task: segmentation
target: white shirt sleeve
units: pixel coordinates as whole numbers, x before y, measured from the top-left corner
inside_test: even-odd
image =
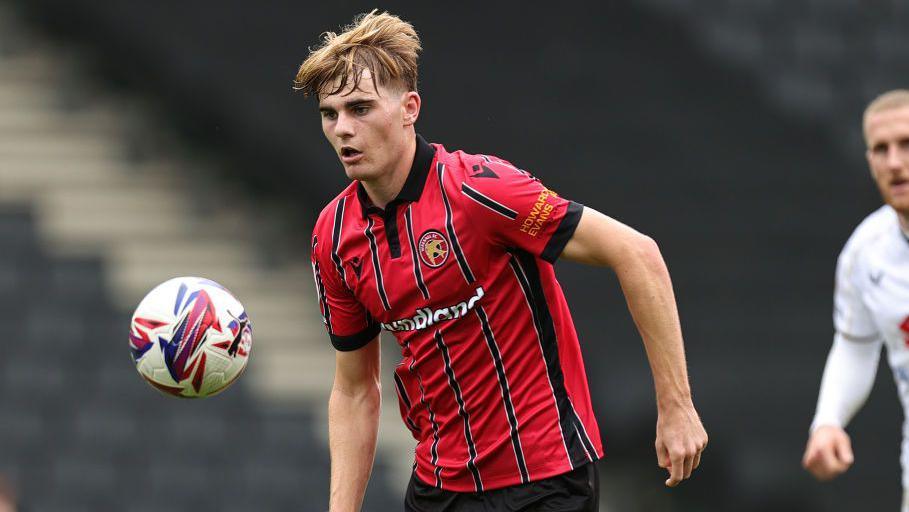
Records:
[[[862,299],[862,287],[867,285],[869,278],[861,257],[861,250],[868,237],[874,234],[873,225],[866,220],[852,235],[840,255],[837,264],[834,300],[834,322],[836,333],[826,364],[821,383],[816,413],[811,427],[812,431],[822,425],[845,427],[865,402],[873,386],[879,361],[882,344],[881,338],[870,311]]]
[[[840,427],[845,427],[859,409],[863,406],[869,395],[874,383],[883,341],[877,339],[872,341],[849,339],[838,332],[835,336],[826,364],[821,384],[816,413],[811,426],[811,432],[820,426],[829,425]]]
[[[868,237],[874,233],[869,222],[865,222],[857,228],[841,252],[837,261],[834,300],[834,324],[836,331],[851,339],[868,339],[880,337],[870,312],[862,299],[862,286],[868,286],[869,279],[868,272],[863,264],[861,251]]]

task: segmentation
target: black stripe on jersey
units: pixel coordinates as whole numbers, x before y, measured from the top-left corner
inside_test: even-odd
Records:
[[[519,435],[519,426],[511,397],[510,390],[502,359],[500,350],[494,336],[484,309],[481,305],[477,305],[475,311],[480,321],[486,342],[492,356],[502,396],[506,414],[510,427],[510,435],[518,466],[523,483],[529,483],[529,475]]]
[[[430,449],[431,455],[431,463],[435,466],[434,473],[436,478],[435,487],[442,489],[441,472],[441,468],[438,464],[438,456],[439,428],[433,410],[425,399],[425,390],[423,386],[422,379],[414,370],[415,360],[412,360],[408,368],[411,373],[416,373],[421,394],[420,397],[421,404],[425,407],[428,413],[430,422],[433,429],[433,442]]]
[[[448,378],[448,382],[454,393],[458,406],[458,411],[463,421],[465,437],[467,443],[469,456],[467,466],[473,477],[475,485],[476,492],[483,492],[483,487],[481,477],[476,465],[477,453],[476,448],[471,431],[469,415],[466,410],[460,387],[458,383],[452,366],[448,348],[444,341],[440,331],[436,329],[434,336],[438,348],[442,355],[446,374]]]
[[[596,460],[598,457],[584,425],[577,414],[576,410],[571,402],[569,397],[569,401],[571,404],[571,411],[575,425],[575,427],[587,453],[588,458],[592,461]]]
[[[412,223],[411,212],[412,204],[405,211],[405,218],[413,265],[415,279],[418,287],[422,294],[427,301],[430,297],[428,290],[423,280],[422,272],[420,268],[419,257],[417,250],[416,244],[414,239]]]
[[[403,382],[397,374],[396,372],[393,372],[393,376],[397,390],[402,401],[407,409],[410,410],[412,406],[412,404],[406,392]]]
[[[367,227],[365,231],[365,234],[369,241],[373,265],[374,266],[377,289],[385,310],[390,310],[391,308],[385,291],[383,278],[379,261],[378,252],[375,236],[372,232],[372,227],[374,226],[374,222],[371,217],[367,217]]]
[[[491,210],[496,213],[505,217],[511,220],[515,220],[519,216],[517,212],[497,202],[474,189],[465,183],[462,183],[461,187],[462,193],[479,204]]]
[[[324,285],[321,278],[319,266],[317,262],[313,259],[312,263],[314,279],[315,279],[317,293],[320,304],[322,307],[321,311],[322,313],[323,321],[327,327],[328,332],[331,336],[332,332],[333,334],[330,315],[330,310],[326,296]]]
[[[563,438],[569,455],[572,468],[576,468],[598,458],[596,453],[583,425],[578,426],[579,420],[565,386],[559,354],[555,326],[546,299],[535,257],[526,252],[516,250],[512,255],[511,265],[517,276],[522,289],[529,302],[536,330],[537,330],[550,382],[555,396]]]
[[[580,221],[583,212],[584,206],[571,200],[565,213],[556,230],[550,238],[541,254],[541,258],[550,263],[554,263],[558,258],[573,235]]]
[[[524,294],[526,304],[531,312],[533,322],[542,356],[547,369],[547,377],[559,421],[559,427],[569,464],[574,468],[574,461],[579,460],[582,455],[577,451],[573,456],[568,448],[570,435],[577,430],[572,428],[572,419],[567,416],[565,409],[568,402],[558,400],[553,383],[553,371],[550,367],[550,361],[546,356],[546,347],[544,346],[542,329],[530,286],[528,279],[524,271],[512,254],[509,263]],[[572,446],[577,447],[576,441]],[[555,355],[558,355],[556,350]]]
[[[393,372],[393,377],[399,397],[405,406],[407,412],[405,419],[410,429],[415,433],[420,431],[410,417],[410,413],[412,405],[405,388],[403,382],[397,374],[396,372]]]
[[[331,258],[335,265],[338,273],[340,274],[343,284],[347,287],[346,275],[340,258],[337,252],[341,236],[345,203],[346,198],[342,198],[337,202],[332,233],[332,243]]]
[[[461,271],[468,284],[475,282],[475,278],[465,258],[455,232],[452,219],[453,219],[452,210],[444,186],[444,173],[445,167],[443,163],[438,162],[437,167],[438,179],[441,192],[446,211],[446,228]]]

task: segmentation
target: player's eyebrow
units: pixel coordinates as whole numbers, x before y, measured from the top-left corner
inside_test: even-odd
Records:
[[[362,105],[369,105],[375,103],[375,100],[370,98],[358,98],[349,100],[344,103],[345,108],[351,108]]]
[[[375,103],[375,100],[371,98],[357,98],[348,100],[343,103],[343,107],[346,109],[355,108],[353,107],[364,105],[371,105]],[[336,110],[332,107],[328,106],[320,106],[319,109],[320,112],[333,112]]]

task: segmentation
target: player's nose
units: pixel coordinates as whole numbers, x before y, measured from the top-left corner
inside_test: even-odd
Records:
[[[338,114],[338,117],[334,125],[334,135],[340,138],[348,138],[354,135],[354,125],[353,120],[350,116],[343,112]]]

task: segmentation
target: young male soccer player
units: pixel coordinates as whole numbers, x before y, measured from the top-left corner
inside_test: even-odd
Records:
[[[846,471],[854,460],[850,440],[844,428],[866,399],[873,385],[882,344],[887,347],[888,359],[895,376],[904,411],[909,403],[909,90],[895,90],[882,95],[869,104],[864,114],[864,131],[867,147],[866,157],[873,177],[886,204],[870,215],[856,228],[843,249],[837,262],[834,320],[836,332],[823,375],[817,407],[803,461],[804,467],[820,480],[828,480]],[[909,472],[909,440],[906,436],[909,423],[904,426],[902,455],[904,498],[902,511],[909,512]]]
[[[575,330],[552,266],[558,256],[615,269],[644,342],[654,375],[658,410],[656,446],[659,465],[669,470],[668,486],[675,486],[695,470],[708,440],[691,400],[680,328],[669,275],[654,241],[595,211],[559,197],[528,173],[497,157],[453,151],[427,142],[414,131],[422,102],[417,90],[418,37],[412,26],[392,15],[371,13],[357,18],[340,36],[330,32],[299,68],[295,86],[318,99],[323,131],[353,182],[321,212],[312,237],[312,263],[324,322],[337,352],[336,376],[329,402],[332,512],[359,510],[373,461],[380,403],[378,334],[382,328],[395,334],[404,358],[394,372],[402,418],[417,440],[414,471],[405,499],[406,511],[510,510],[593,511],[598,507],[595,463],[603,453]]]

